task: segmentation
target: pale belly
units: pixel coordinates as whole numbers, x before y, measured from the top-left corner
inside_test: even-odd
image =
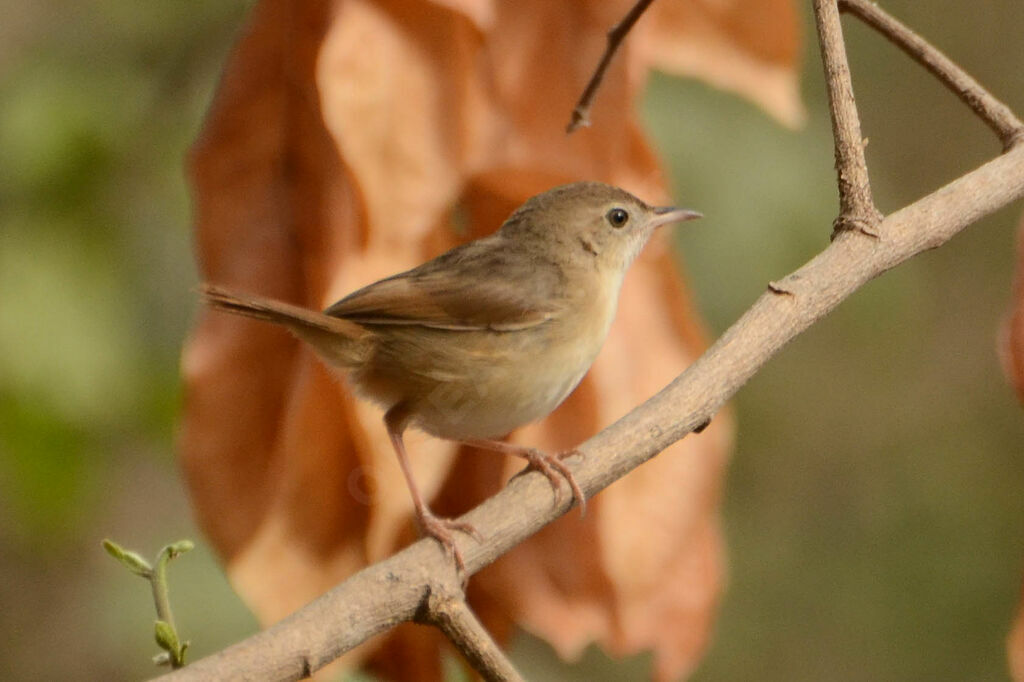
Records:
[[[613,300],[599,316],[589,316],[592,325],[587,328],[570,319],[551,321],[540,327],[512,332],[454,332],[419,330],[404,332],[394,330],[370,370],[353,377],[364,394],[388,408],[399,403],[409,405],[413,425],[433,435],[454,440],[497,438],[548,415],[574,390],[589,369],[604,341],[614,310]],[[575,332],[571,337],[566,333],[570,328]]]
[[[455,439],[484,439],[500,437],[522,426],[543,418],[555,410],[577,386],[592,364],[593,357],[586,355],[575,357],[554,357],[562,354],[554,353],[547,356],[534,356],[529,363],[516,370],[497,367],[481,372],[483,379],[473,382],[458,381],[440,382],[424,401],[418,403],[414,423],[425,431],[444,438]]]

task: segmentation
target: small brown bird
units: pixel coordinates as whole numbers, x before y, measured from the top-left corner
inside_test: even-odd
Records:
[[[384,421],[411,492],[419,526],[452,553],[461,571],[463,559],[454,543],[452,529],[475,534],[471,525],[433,515],[413,480],[402,434],[410,424],[438,437],[523,457],[560,489],[560,475],[566,479],[582,511],[585,497],[561,457],[497,440],[517,428],[547,416],[574,390],[590,367],[604,341],[614,317],[625,272],[657,226],[701,217],[698,212],[670,207],[651,207],[622,189],[595,182],[581,182],[554,188],[528,200],[492,235],[461,245],[415,268],[373,283],[334,303],[321,313],[282,302],[205,285],[205,301],[215,308],[280,324],[311,345],[328,365],[342,371],[358,392],[386,409]]]

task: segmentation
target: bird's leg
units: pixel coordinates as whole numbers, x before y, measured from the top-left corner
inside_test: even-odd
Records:
[[[561,487],[563,477],[567,483],[580,509],[581,515],[585,515],[586,507],[586,498],[573,473],[561,460],[565,457],[575,454],[583,454],[576,451],[570,451],[556,455],[550,455],[538,449],[497,440],[473,440],[460,441],[467,445],[495,451],[522,458],[527,460],[529,464],[527,470],[535,470],[541,472],[547,477],[556,493],[557,501],[561,500]]]
[[[404,429],[408,422],[408,414],[400,404],[387,411],[384,419],[387,430],[409,488],[418,524],[423,535],[436,539],[453,558],[460,573],[465,571],[464,557],[455,543],[452,531],[460,531],[468,534],[478,540],[482,539],[476,528],[470,523],[439,517],[433,514],[425,502],[412,475],[411,466],[407,455],[402,436]]]

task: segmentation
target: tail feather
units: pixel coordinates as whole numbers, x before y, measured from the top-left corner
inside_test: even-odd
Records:
[[[234,291],[210,284],[202,284],[199,290],[205,302],[215,309],[269,322],[283,326],[314,347],[330,364],[350,367],[359,365],[364,357],[365,342],[371,332],[356,323],[274,299]]]

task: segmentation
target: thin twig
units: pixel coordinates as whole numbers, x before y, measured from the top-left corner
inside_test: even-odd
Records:
[[[705,354],[658,394],[580,446],[585,457],[566,459],[586,495],[590,497],[701,425],[787,343],[825,315],[866,282],[923,251],[940,246],[968,225],[1024,195],[1024,145],[1020,145],[920,200],[884,218],[877,240],[840,236],[811,261],[778,283],[788,295],[768,290]],[[420,614],[439,576],[455,577],[449,557],[434,540],[424,539],[382,562],[360,571],[313,602],[268,629],[170,675],[167,679],[179,681],[222,679],[294,680],[319,668],[368,639]],[[515,477],[504,489],[461,518],[477,527],[485,542],[459,537],[468,575],[477,572],[571,508],[568,498],[559,503],[545,475],[534,472]]]
[[[154,663],[161,665],[170,665],[175,669],[183,667],[189,642],[181,640],[177,632],[170,603],[167,576],[167,565],[169,561],[194,548],[194,543],[190,540],[183,540],[167,545],[160,552],[154,567],[136,552],[128,550],[110,539],[104,539],[101,544],[108,553],[134,574],[147,580],[150,584],[157,615],[154,625],[154,633],[157,643],[164,651],[153,658]]]
[[[476,672],[489,682],[524,682],[522,677],[470,609],[460,588],[451,587],[442,590],[432,589],[426,601],[424,613],[415,619],[420,622],[438,627],[467,660]]]
[[[161,552],[152,571],[150,582],[158,619],[167,622],[172,628],[176,627],[170,603],[167,576],[167,565],[172,556],[165,547]]]
[[[873,201],[864,153],[865,142],[862,136],[836,0],[814,0],[814,9],[828,93],[834,140],[840,204],[840,212],[833,225],[833,238],[841,232],[852,229],[877,237],[877,226],[882,217]]]
[[[959,66],[928,42],[875,4],[866,0],[839,0],[840,10],[852,14],[880,33],[935,76],[980,117],[999,136],[1005,151],[1024,140],[1024,125],[1007,105],[999,100]]]
[[[606,48],[596,69],[572,112],[570,121],[566,129],[566,133],[571,133],[581,127],[585,127],[590,125],[589,115],[594,99],[610,63],[614,55],[625,37],[648,7],[654,0],[638,0],[621,21],[608,32]]]

